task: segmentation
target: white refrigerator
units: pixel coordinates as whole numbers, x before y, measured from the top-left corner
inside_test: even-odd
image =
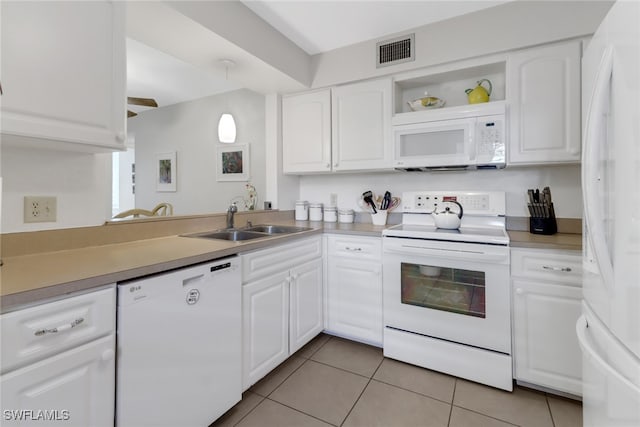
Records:
[[[575,326],[583,356],[583,426],[604,427],[640,427],[640,0],[618,0],[612,7],[589,43],[583,57],[583,139],[582,182],[584,205],[583,264],[583,292],[582,315]]]

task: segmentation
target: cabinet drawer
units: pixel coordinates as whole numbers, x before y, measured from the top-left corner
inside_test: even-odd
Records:
[[[513,277],[536,278],[581,286],[582,276],[582,254],[578,251],[550,250],[532,250],[511,249],[511,273]]]
[[[242,262],[242,282],[246,283],[259,278],[262,278],[268,275],[284,271],[313,259],[322,257],[322,243],[321,236],[315,236],[309,238],[298,240],[271,248],[241,254]]]
[[[352,258],[372,260],[381,260],[382,247],[381,242],[381,238],[377,237],[363,237],[334,235],[329,235],[327,238],[328,256],[336,256],[342,258]]]
[[[2,336],[2,373],[6,372],[109,334],[115,332],[115,306],[116,292],[114,287],[32,307],[5,314],[0,317]]]

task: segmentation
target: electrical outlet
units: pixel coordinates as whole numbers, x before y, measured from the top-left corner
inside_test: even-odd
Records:
[[[57,214],[57,201],[56,197],[44,196],[24,196],[24,223],[49,222],[55,222]]]

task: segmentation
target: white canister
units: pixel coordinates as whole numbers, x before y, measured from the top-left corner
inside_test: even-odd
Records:
[[[353,223],[354,221],[354,210],[350,209],[341,209],[338,211],[339,221],[341,223]]]
[[[337,208],[333,206],[326,206],[324,210],[324,221],[327,222],[337,222]]]
[[[304,220],[304,221],[308,220],[309,214],[308,206],[308,202],[306,201],[296,201],[295,206],[295,220]]]
[[[309,204],[309,219],[312,221],[322,221],[323,217],[323,209],[322,211],[323,206],[322,203],[313,203]]]

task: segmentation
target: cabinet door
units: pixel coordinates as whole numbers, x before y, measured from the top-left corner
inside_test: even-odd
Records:
[[[342,257],[328,256],[327,301],[328,330],[341,336],[375,345],[382,347],[383,322],[381,262],[361,261]]]
[[[289,356],[289,272],[275,275],[246,284],[242,286],[243,312],[243,389],[247,388],[259,380]]]
[[[331,98],[329,89],[283,97],[282,106],[283,173],[327,172],[331,171]]]
[[[72,148],[84,151],[100,151],[124,148],[125,132],[126,59],[124,3],[111,1],[93,1],[89,2],[2,2],[1,24],[2,32],[1,48],[2,52],[1,79],[3,92],[2,99],[2,124],[3,142],[19,144],[34,144],[51,148]]]
[[[575,331],[575,324],[581,313],[581,289],[576,287],[530,281],[519,279],[513,279],[514,294],[513,299],[515,377],[519,380],[576,395],[582,395],[582,372],[581,363],[582,357]]]
[[[8,425],[12,423],[5,417],[10,416],[14,419],[20,415],[19,411],[23,409],[23,421],[14,423],[21,426],[55,425],[74,426],[82,427],[87,426],[113,426],[114,420],[115,378],[115,334],[111,335],[40,361],[4,375],[0,376],[0,387],[2,391],[1,405],[3,410],[3,418]],[[5,410],[11,411],[8,415]]]
[[[294,353],[323,330],[323,276],[322,259],[317,259],[291,270],[290,277],[291,282],[290,289],[290,354]]]
[[[581,85],[580,81],[581,41],[572,42],[521,51],[509,56],[507,66],[507,97],[510,107],[510,137],[508,154],[509,164],[529,164],[575,162],[580,162],[580,93]]]
[[[390,78],[336,87],[332,91],[332,166],[334,171],[349,170],[383,169],[392,167],[391,119],[392,113],[392,106],[391,97],[392,91]]]

